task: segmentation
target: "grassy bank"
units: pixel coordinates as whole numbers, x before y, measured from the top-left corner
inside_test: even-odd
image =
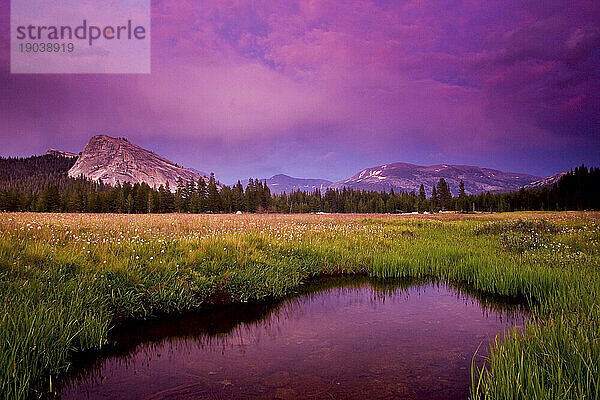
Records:
[[[0,214],[0,395],[10,399],[40,396],[53,389],[53,379],[67,368],[70,352],[103,346],[108,329],[117,318],[141,318],[158,313],[169,313],[196,308],[209,302],[245,301],[289,294],[307,277],[325,274],[359,273],[380,277],[432,277],[466,284],[488,293],[523,297],[541,321],[495,346],[487,370],[473,372],[473,395],[483,398],[505,399],[538,398],[600,398],[600,213],[524,213],[469,216],[261,215],[114,215],[52,214]]]

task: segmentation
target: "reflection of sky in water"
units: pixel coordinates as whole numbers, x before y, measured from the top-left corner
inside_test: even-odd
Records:
[[[439,399],[466,398],[469,389],[471,357],[481,343],[480,353],[488,354],[488,341],[508,327],[523,323],[522,313],[502,311],[502,306],[494,302],[483,306],[480,301],[444,285],[430,284],[400,288],[387,287],[375,289],[364,280],[351,286],[336,287],[290,299],[276,306],[256,312],[252,307],[231,318],[239,318],[239,323],[219,330],[219,310],[215,309],[200,316],[183,316],[184,321],[171,320],[131,326],[121,341],[130,343],[118,356],[107,356],[76,372],[76,377],[64,384],[62,398],[128,398],[132,399],[201,398],[408,398]],[[212,329],[204,329],[205,324],[216,324]]]

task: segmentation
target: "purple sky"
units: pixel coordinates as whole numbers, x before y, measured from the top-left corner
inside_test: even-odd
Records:
[[[582,164],[600,166],[600,2],[596,0],[554,0],[492,1],[413,0],[283,1],[172,0],[152,2],[152,73],[148,75],[10,75],[9,70],[9,40],[0,41],[0,156],[41,154],[50,146],[78,153],[92,135],[99,133],[128,137],[131,141],[186,166],[214,173],[225,183],[248,177],[267,177],[276,173],[340,180],[363,168],[398,161],[429,165],[439,163],[469,164],[545,176]],[[0,38],[9,37],[9,0],[0,0]]]

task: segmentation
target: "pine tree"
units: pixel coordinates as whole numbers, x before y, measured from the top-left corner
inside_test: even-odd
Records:
[[[186,195],[185,184],[181,176],[177,178],[176,182],[177,187],[174,198],[174,204],[176,211],[181,212],[186,212]]]
[[[117,194],[114,207],[115,205],[116,212],[123,213],[127,212],[126,211],[125,199],[124,192],[123,188],[122,188],[119,183],[115,190],[117,191]]]
[[[425,189],[423,184],[421,184],[419,190],[419,200],[423,202],[426,200],[426,194]]]
[[[321,205],[321,194],[319,189],[318,189],[310,195],[309,200],[309,211],[312,212],[316,212],[320,211]]]
[[[267,185],[266,182],[265,182],[260,185],[259,189],[260,201],[260,205],[263,211],[266,211],[270,209],[271,205],[271,194],[270,190]]]
[[[208,187],[208,199],[207,199],[209,211],[216,212],[220,212],[222,205],[221,200],[213,172],[210,175]]]
[[[252,212],[256,212],[258,205],[258,199],[256,193],[256,188],[254,180],[250,177],[245,193],[245,197],[246,207],[247,211]]]
[[[156,192],[152,191],[148,193],[147,204],[147,213],[154,213],[155,211],[156,205],[156,201],[154,195],[154,193]]]
[[[55,212],[60,211],[61,207],[61,199],[60,194],[56,186],[50,186],[43,191],[40,195],[39,207],[39,211],[50,212]]]
[[[468,203],[466,199],[466,195],[464,182],[461,179],[459,186],[458,205],[457,209],[464,213],[465,212],[467,211],[468,207]]]
[[[425,188],[423,184],[421,184],[419,188],[419,195],[416,204],[417,211],[421,213],[425,211],[427,208],[427,201]]]
[[[459,198],[463,198],[466,197],[465,186],[463,181],[461,179],[459,186]]]
[[[449,208],[452,198],[451,192],[449,187],[444,178],[440,178],[437,185],[437,195],[439,199],[438,205],[442,208],[440,209],[445,210]]]
[[[432,194],[430,199],[431,207],[431,211],[433,212],[437,212],[439,209],[439,198],[437,190],[435,184],[432,189]]]
[[[200,178],[198,181],[197,190],[198,198],[199,196],[198,203],[198,211],[196,212],[203,212],[207,211],[207,204],[208,190],[204,178]]]
[[[232,206],[233,210],[231,211],[244,211],[244,190],[242,185],[240,181],[238,180],[237,184],[233,187],[232,192]]]
[[[226,213],[231,213],[233,210],[233,193],[232,189],[227,186],[224,186],[219,193],[220,199],[221,200],[220,207],[220,211],[224,211]]]
[[[130,214],[134,212],[134,205],[132,193],[129,193],[129,194],[126,200],[126,205],[127,213],[131,213]]]
[[[165,213],[173,212],[174,208],[174,196],[170,191],[168,181],[165,188],[162,184],[159,188],[159,196],[158,196],[160,208],[158,212]]]

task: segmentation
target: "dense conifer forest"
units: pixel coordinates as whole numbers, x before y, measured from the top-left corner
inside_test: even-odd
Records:
[[[466,195],[462,183],[459,189],[459,196],[453,197],[449,186],[442,177],[430,193],[426,193],[422,184],[419,191],[403,192],[376,192],[347,189],[306,192],[298,191],[287,194],[272,195],[267,185],[257,179],[250,179],[245,189],[240,182],[231,187],[224,186],[220,191],[213,173],[208,181],[186,182],[180,180],[174,193],[168,187],[152,188],[148,185],[123,183],[114,187],[82,179],[69,178],[66,173],[76,160],[50,155],[25,158],[0,158],[0,211],[156,213],[180,212],[187,213],[211,212],[215,213],[250,212],[304,213],[309,212],[354,213],[383,213],[456,211],[469,212],[478,211],[571,210],[600,209],[600,169],[581,166],[562,177],[558,183],[545,188],[498,194]]]

